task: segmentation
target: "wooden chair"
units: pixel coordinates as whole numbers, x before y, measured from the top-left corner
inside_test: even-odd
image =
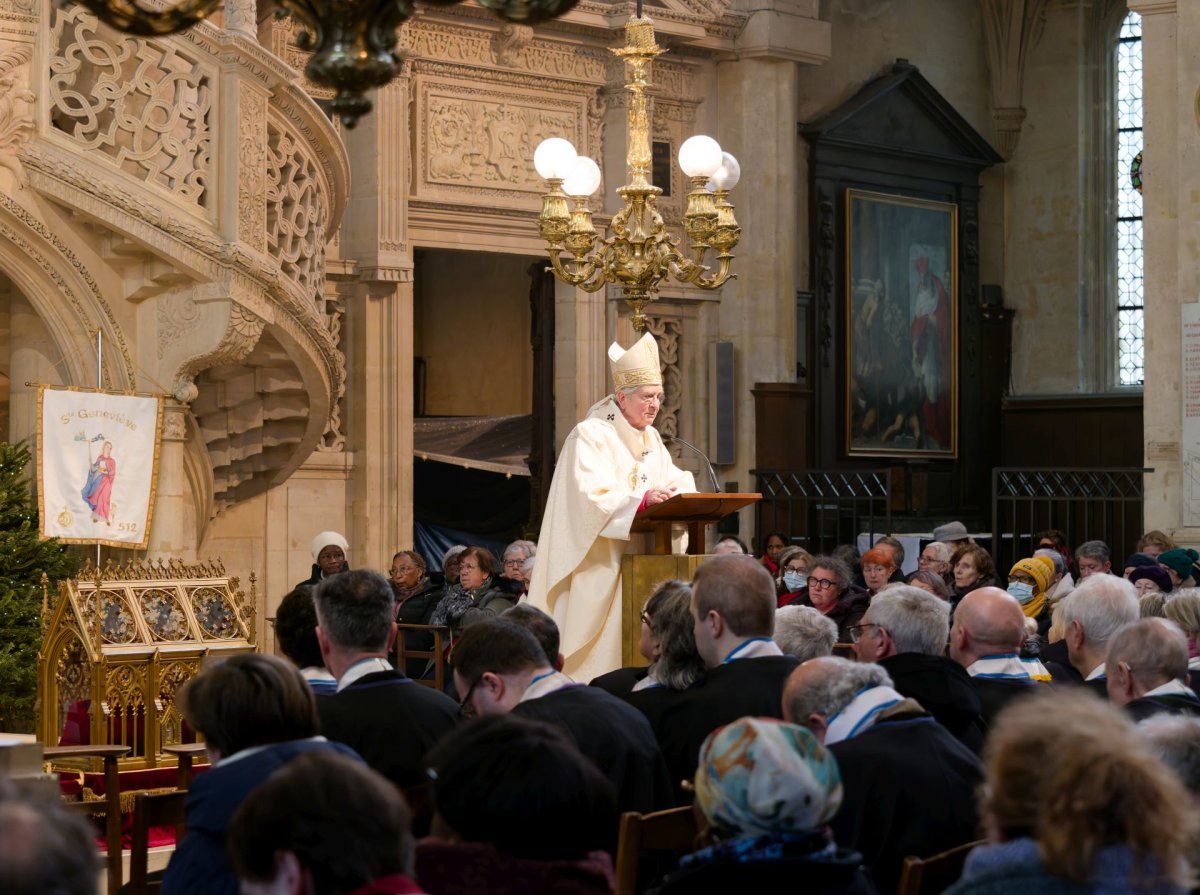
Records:
[[[693,807],[686,806],[647,814],[628,812],[621,815],[615,875],[616,882],[615,895],[636,895],[639,864],[644,852],[687,851],[691,849],[698,832]]]
[[[433,681],[418,679],[416,682],[445,693],[445,660],[444,656],[446,641],[449,636],[449,628],[444,626],[409,624],[397,624],[396,649],[396,669],[404,671],[408,659],[423,659],[433,662],[434,676]],[[405,646],[404,632],[432,632],[434,641],[432,650],[407,650]]]
[[[154,826],[175,826],[176,844],[180,842],[186,829],[185,801],[187,793],[184,789],[172,792],[160,793],[136,793],[134,800],[130,868],[129,895],[156,895],[161,889],[161,879],[148,880],[149,831]]]
[[[935,895],[959,880],[968,853],[977,846],[984,844],[985,840],[979,840],[962,845],[925,859],[910,856],[905,858],[896,895]]]
[[[116,893],[122,885],[122,851],[119,772],[118,759],[131,751],[130,745],[78,745],[74,746],[44,746],[43,751],[44,760],[51,762],[58,760],[84,758],[102,758],[105,783],[105,797],[103,810],[105,817],[106,866],[109,892]],[[71,810],[90,815],[98,812],[97,802],[73,801],[63,803]]]

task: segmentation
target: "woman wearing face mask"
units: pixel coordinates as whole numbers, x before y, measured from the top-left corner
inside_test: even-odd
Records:
[[[783,549],[778,556],[778,572],[776,576],[777,606],[781,608],[803,598],[807,589],[807,578],[812,560],[811,555],[801,547],[794,546]]]
[[[1046,592],[1054,574],[1053,562],[1041,555],[1019,560],[1009,572],[1007,591],[1021,604],[1025,617],[1036,620],[1038,628],[1037,633],[1044,637],[1049,629],[1051,620]]]

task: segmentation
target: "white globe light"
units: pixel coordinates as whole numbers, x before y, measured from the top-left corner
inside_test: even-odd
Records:
[[[681,146],[679,152],[679,159],[680,167],[688,177],[711,177],[722,164],[722,151],[717,141],[710,137],[702,135],[696,135],[685,141]]]
[[[707,190],[732,190],[740,180],[740,165],[734,156],[727,152],[722,152],[723,162],[707,183]]]
[[[574,160],[571,171],[564,180],[563,190],[567,195],[575,197],[584,197],[589,196],[596,192],[601,182],[601,172],[596,162],[588,156],[577,156]]]
[[[535,169],[543,179],[564,179],[570,172],[576,156],[575,147],[565,138],[551,137],[542,141],[535,151],[534,158]]]

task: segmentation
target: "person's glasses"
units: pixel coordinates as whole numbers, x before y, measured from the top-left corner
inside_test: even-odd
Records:
[[[503,566],[506,568],[510,568],[519,569],[523,564],[524,560],[517,559],[513,559],[504,561]]]
[[[851,642],[855,643],[859,642],[865,630],[869,628],[874,628],[883,630],[880,625],[869,623],[851,626],[847,629]]]
[[[411,565],[402,565],[392,567],[392,573],[395,575],[400,575],[409,573],[415,570],[418,567]]]
[[[458,715],[460,719],[469,719],[475,717],[475,710],[471,704],[471,700],[474,692],[482,679],[477,679],[471,685],[464,696],[459,702]]]
[[[647,611],[642,610],[640,614],[640,621],[648,627],[651,627],[651,617]]]
[[[809,577],[807,580],[807,584],[810,589],[827,589],[837,587],[837,582],[827,579],[813,577]]]
[[[928,557],[921,555],[918,560],[918,565],[923,567],[938,564],[942,562],[933,557]]]
[[[889,568],[885,566],[872,564],[863,566],[863,573],[876,574],[887,572],[891,572]]]

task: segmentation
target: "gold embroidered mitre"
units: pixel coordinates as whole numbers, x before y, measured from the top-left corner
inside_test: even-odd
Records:
[[[614,390],[647,385],[662,385],[658,346],[651,333],[645,333],[642,338],[627,350],[622,349],[618,343],[612,343],[607,351],[612,364]]]

